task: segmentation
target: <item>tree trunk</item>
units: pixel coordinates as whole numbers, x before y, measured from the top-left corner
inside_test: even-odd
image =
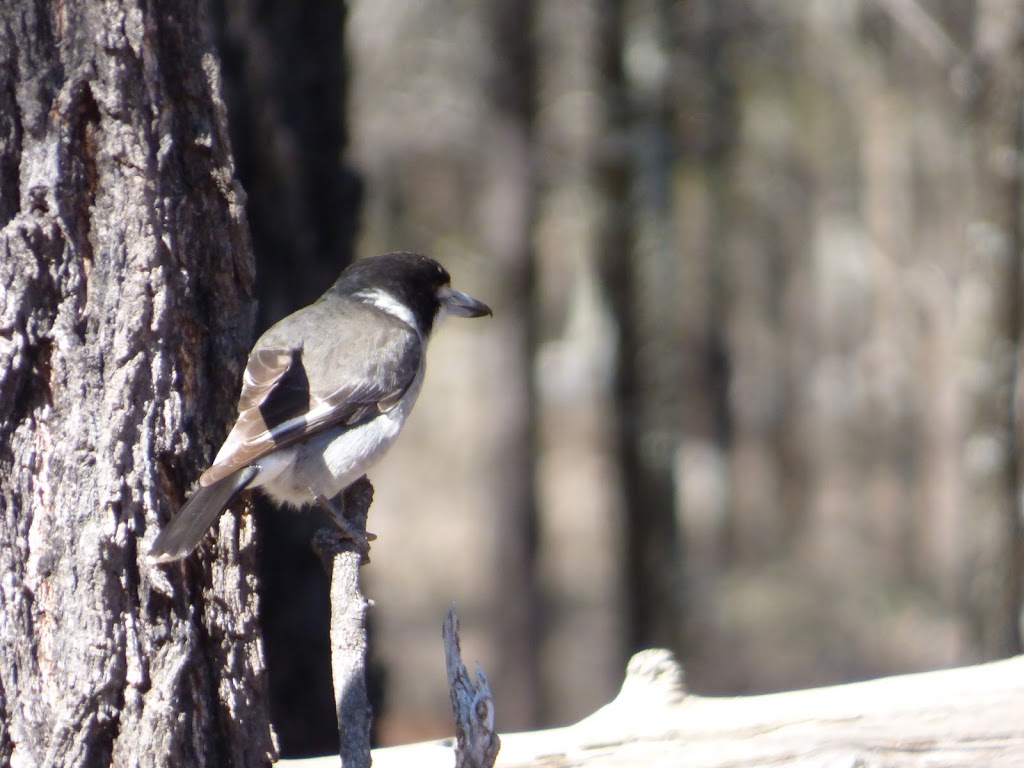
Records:
[[[987,503],[975,512],[987,532],[986,546],[979,547],[978,560],[985,559],[985,575],[976,578],[968,598],[983,656],[995,659],[1023,652],[1021,620],[1024,615],[1024,518],[1021,505],[1022,471],[1021,441],[1022,437],[1022,320],[1024,228],[1021,217],[1024,206],[1024,173],[1018,160],[1024,148],[1024,11],[1014,4],[995,1],[979,6],[973,50],[984,88],[979,88],[979,98],[968,104],[967,115],[973,121],[975,161],[982,180],[979,204],[981,219],[991,229],[1002,249],[990,273],[995,309],[989,342],[991,364],[996,386],[978,395],[977,420],[997,436],[1003,447],[995,482]]]
[[[0,440],[0,763],[30,766],[163,765],[214,766],[268,764],[274,752],[263,687],[264,668],[252,571],[252,525],[228,513],[220,521],[216,562],[199,554],[166,571],[145,564],[146,545],[183,500],[186,489],[214,452],[234,411],[238,381],[252,331],[253,261],[229,149],[216,60],[206,33],[201,3],[183,1],[154,4],[129,0],[117,7],[91,0],[70,4],[0,0]]]
[[[499,311],[504,332],[502,343],[520,376],[509,382],[509,393],[503,404],[506,431],[502,485],[496,496],[502,500],[497,532],[501,602],[497,647],[502,663],[495,675],[504,728],[535,727],[541,720],[540,630],[540,596],[538,580],[538,515],[536,494],[537,410],[531,372],[537,347],[536,296],[533,238],[537,204],[533,138],[536,108],[536,61],[532,39],[536,9],[533,0],[516,0],[493,5],[487,21],[495,56],[487,89],[494,122],[485,129],[488,151],[482,154],[483,180],[482,227],[488,252],[493,255],[507,287],[508,302]]]
[[[671,404],[675,383],[665,373],[674,363],[675,322],[661,313],[672,298],[671,268],[664,259],[670,236],[667,219],[669,200],[668,180],[658,173],[664,161],[656,152],[666,150],[667,108],[663,82],[635,83],[625,68],[627,14],[620,0],[606,0],[599,7],[596,36],[602,117],[601,136],[594,163],[595,185],[601,208],[597,237],[599,266],[616,329],[615,417],[625,511],[624,527],[629,651],[659,644],[681,652],[683,640],[684,599],[681,536],[675,514],[672,463],[679,432]],[[647,25],[639,31],[660,55],[667,55],[663,43],[665,6],[656,3],[639,14]],[[639,131],[655,143],[652,156],[640,158],[634,135]]]

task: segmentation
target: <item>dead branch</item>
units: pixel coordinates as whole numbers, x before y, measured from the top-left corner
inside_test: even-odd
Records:
[[[339,537],[337,531],[320,530],[314,540],[314,546],[331,574],[331,626],[332,672],[339,727],[340,755],[342,768],[369,768],[371,763],[370,740],[372,716],[366,685],[365,672],[367,647],[366,614],[370,604],[362,594],[359,583],[359,570],[366,557],[354,542]],[[344,491],[344,508],[348,521],[365,533],[367,513],[373,497],[373,487],[365,476]],[[337,765],[338,757],[332,757],[333,765]]]
[[[457,768],[493,768],[502,742],[494,729],[494,706],[487,678],[482,669],[478,667],[475,685],[461,657],[458,619],[453,605],[446,616],[442,632],[450,694],[456,725],[455,763]]]

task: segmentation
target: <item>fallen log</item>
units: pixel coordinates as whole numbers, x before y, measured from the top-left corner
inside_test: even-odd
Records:
[[[649,649],[630,661],[621,691],[612,702],[573,726],[533,732],[502,734],[497,766],[507,768],[559,768],[573,766],[616,768],[641,765],[656,768],[750,768],[766,766],[841,766],[850,768],[944,766],[968,768],[1024,766],[1024,656],[969,667],[899,676],[822,688],[735,698],[708,698],[685,693],[682,670],[667,651]],[[451,740],[373,750],[374,768],[406,766],[449,768],[456,764]],[[337,763],[336,757],[324,761],[281,761],[291,768],[319,768]]]

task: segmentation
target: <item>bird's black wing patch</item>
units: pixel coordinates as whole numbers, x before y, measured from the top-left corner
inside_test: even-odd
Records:
[[[265,428],[272,430],[282,424],[309,411],[312,406],[309,381],[300,350],[292,350],[287,369],[276,378],[273,384],[251,407],[257,407]],[[240,402],[240,411],[245,411]]]

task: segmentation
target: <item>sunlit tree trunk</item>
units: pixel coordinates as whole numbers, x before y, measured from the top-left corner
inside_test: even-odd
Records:
[[[274,752],[266,704],[251,555],[252,525],[229,513],[219,523],[216,560],[203,553],[168,569],[154,570],[145,563],[146,544],[181,503],[188,488],[216,448],[234,411],[238,382],[252,332],[253,260],[227,138],[217,62],[206,33],[202,4],[191,2],[59,3],[2,0],[0,9],[0,574],[0,764],[31,766],[251,766],[268,764]]]

